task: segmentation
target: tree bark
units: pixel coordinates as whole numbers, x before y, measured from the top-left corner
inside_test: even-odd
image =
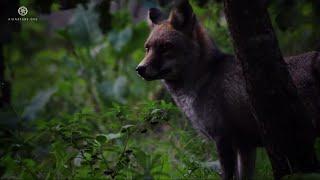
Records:
[[[11,86],[10,82],[6,81],[5,78],[5,66],[3,52],[3,46],[1,42],[0,44],[0,109],[6,106],[11,104]]]
[[[318,164],[314,150],[315,136],[315,131],[312,124],[312,120],[299,97],[281,53],[275,33],[272,27],[271,21],[264,0],[224,0],[224,9],[232,38],[237,60],[241,62],[247,86],[247,90],[251,100],[253,110],[257,116],[257,120],[261,128],[265,147],[266,147],[272,165],[275,178],[278,179],[285,175],[300,172],[314,172]]]

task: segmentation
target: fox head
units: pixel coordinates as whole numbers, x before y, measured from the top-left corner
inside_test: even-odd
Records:
[[[168,18],[166,19],[163,14],[159,9],[153,8],[149,9],[148,16],[148,21],[151,31],[149,36],[145,43],[145,47],[146,53],[144,58],[137,67],[136,70],[140,76],[147,80],[165,79],[166,80],[178,80],[183,74],[186,69],[199,54],[199,45],[196,40],[196,31],[198,24],[196,17],[191,6],[187,0],[182,0],[172,9]]]

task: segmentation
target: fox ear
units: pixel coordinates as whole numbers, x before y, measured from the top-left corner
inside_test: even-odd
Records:
[[[162,12],[159,9],[155,8],[150,8],[148,12],[148,23],[151,28],[152,28],[156,25],[160,24],[164,19]]]
[[[184,31],[188,33],[191,33],[195,24],[196,20],[196,17],[193,11],[191,6],[188,1],[189,0],[178,0],[175,7],[171,12],[170,14],[169,21],[173,26],[175,28],[178,30]]]

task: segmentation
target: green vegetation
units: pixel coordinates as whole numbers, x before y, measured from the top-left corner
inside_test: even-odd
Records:
[[[0,155],[0,173],[3,179],[73,179],[77,178],[132,179],[219,179],[219,168],[214,144],[197,134],[186,119],[175,106],[168,95],[163,93],[160,82],[145,82],[136,75],[135,68],[144,55],[143,44],[150,30],[145,22],[133,23],[130,13],[123,9],[112,14],[111,30],[103,34],[98,25],[99,17],[93,6],[77,6],[70,25],[65,28],[49,33],[44,22],[23,22],[20,32],[14,34],[14,40],[3,48],[7,67],[6,78],[12,82],[12,105],[0,111],[0,140],[1,144]],[[218,46],[227,52],[233,52],[225,20],[222,16],[222,4],[212,3],[206,7],[201,7],[193,3],[196,13],[214,39]],[[316,31],[311,21],[305,23],[289,24],[286,30],[277,29],[282,50],[287,54],[310,50],[314,45],[312,36]],[[271,167],[264,149],[258,152],[256,175],[257,179],[272,179]],[[298,8],[306,18],[312,15],[312,6],[302,3]],[[270,11],[277,27],[279,6],[273,3]],[[29,16],[37,16],[31,8]],[[56,2],[51,9],[58,9]]]

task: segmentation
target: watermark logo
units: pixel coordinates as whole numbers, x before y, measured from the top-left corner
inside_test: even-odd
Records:
[[[18,8],[18,13],[20,16],[24,16],[27,15],[28,11],[28,9],[24,6],[22,6]]]
[[[18,13],[21,17],[10,17],[9,16],[8,21],[17,22],[35,21],[38,21],[38,18],[36,17],[24,17],[28,14],[28,10],[27,7],[23,6],[19,7],[17,11]]]

